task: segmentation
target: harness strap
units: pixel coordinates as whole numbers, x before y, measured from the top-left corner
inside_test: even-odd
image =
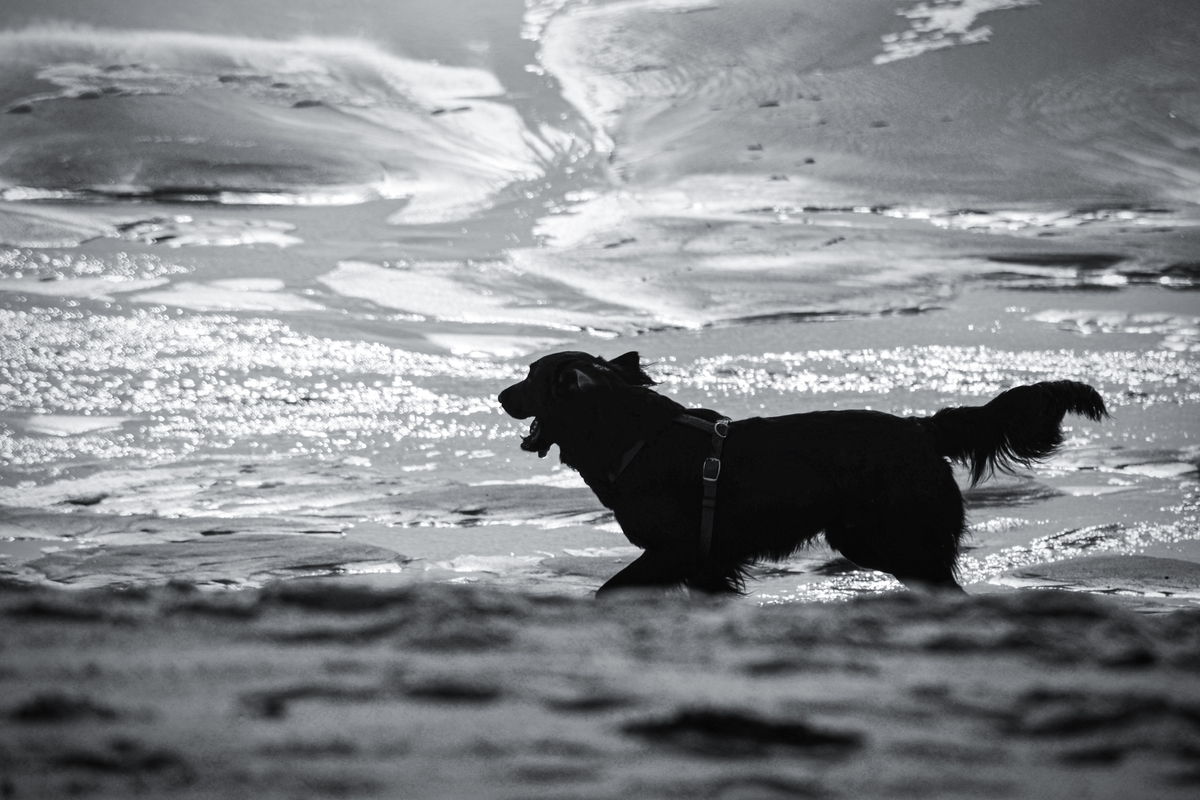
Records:
[[[711,434],[710,453],[702,464],[701,474],[703,485],[701,528],[699,545],[702,558],[707,558],[710,552],[714,526],[717,486],[721,470],[721,451],[731,423],[730,418],[720,418],[716,423],[688,414],[681,414],[673,420]],[[638,440],[630,449],[625,452],[613,470],[608,473],[608,482],[613,483],[633,460],[647,443],[643,440]]]
[[[685,414],[676,417],[675,421],[697,428],[711,434],[710,454],[702,464],[703,493],[700,544],[701,558],[706,558],[710,551],[714,525],[717,485],[721,470],[721,462],[720,457],[724,441],[727,436],[731,420],[723,417],[714,423],[695,416]]]

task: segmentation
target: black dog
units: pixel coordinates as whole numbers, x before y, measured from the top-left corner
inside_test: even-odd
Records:
[[[983,407],[946,408],[926,418],[903,418],[875,411],[825,411],[726,423],[714,410],[688,409],[648,388],[655,383],[642,369],[635,351],[609,361],[583,353],[567,352],[543,357],[532,364],[527,378],[499,393],[504,411],[517,419],[535,418],[520,447],[544,457],[552,444],[559,444],[562,463],[577,470],[605,506],[611,509],[628,539],[646,552],[602,586],[600,593],[620,587],[688,587],[707,592],[740,592],[749,564],[787,557],[823,532],[829,545],[857,565],[890,573],[906,584],[961,589],[954,578],[960,542],[965,530],[964,503],[949,462],[967,465],[973,485],[997,468],[1007,470],[1046,458],[1062,443],[1061,420],[1067,411],[1099,421],[1107,415],[1103,401],[1092,387],[1073,381],[1046,382],[1009,389]],[[714,511],[705,512],[706,498],[719,485]]]

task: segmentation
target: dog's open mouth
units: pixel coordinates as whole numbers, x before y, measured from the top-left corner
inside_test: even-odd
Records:
[[[539,457],[544,458],[547,454],[551,444],[549,441],[543,441],[543,429],[539,420],[535,416],[531,423],[528,435],[524,437],[521,443],[521,448],[526,451],[538,453]]]

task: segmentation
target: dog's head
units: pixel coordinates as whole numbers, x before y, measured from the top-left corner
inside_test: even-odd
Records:
[[[610,360],[579,352],[564,352],[543,357],[531,364],[527,378],[501,391],[497,399],[507,413],[517,419],[533,418],[528,435],[523,438],[521,448],[545,457],[551,445],[556,444],[567,429],[568,418],[581,407],[583,401],[622,386],[649,386],[655,383],[641,368],[638,352],[629,352]]]

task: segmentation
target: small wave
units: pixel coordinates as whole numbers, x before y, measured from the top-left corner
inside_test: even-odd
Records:
[[[524,479],[488,480],[472,482],[472,486],[521,485],[536,485],[559,488],[582,489],[587,488],[586,484],[578,473],[571,469],[565,469],[557,465],[551,473]]]
[[[1136,555],[1110,556],[1101,555],[1074,559],[1023,568],[993,579],[994,583],[1021,588],[1051,588],[1112,594],[1166,597],[1200,600],[1200,566],[1194,562],[1176,559]]]
[[[950,209],[888,204],[868,205],[791,205],[784,203],[742,210],[746,214],[766,215],[784,220],[795,215],[874,215],[897,219],[925,221],[939,228],[1002,234],[1025,233],[1039,234],[1056,230],[1093,229],[1097,231],[1119,231],[1126,228],[1150,228],[1158,230],[1186,229],[1200,226],[1200,219],[1193,210],[1151,205],[1142,206],[1123,204],[1077,208],[1073,209],[1036,207],[983,209],[971,208]]]
[[[1114,206],[1108,207],[1073,209],[1000,209],[990,210],[968,209],[946,210],[905,207],[884,207],[877,209],[862,209],[867,213],[877,213],[894,218],[925,220],[940,228],[1007,234],[1013,233],[1085,228],[1108,230],[1130,227],[1157,228],[1191,228],[1200,224],[1194,215],[1168,208]]]
[[[79,416],[55,414],[33,415],[24,421],[24,428],[30,432],[63,437],[98,431],[119,429],[132,418],[123,417]]]
[[[545,555],[519,556],[515,555],[501,556],[481,556],[468,554],[446,561],[426,565],[426,569],[436,568],[454,572],[473,573],[478,572],[498,574],[504,574],[535,566],[545,559]]]
[[[984,43],[990,40],[992,33],[990,26],[972,27],[980,15],[995,11],[1027,7],[1040,4],[1040,0],[924,0],[909,8],[895,12],[910,21],[910,29],[902,32],[885,34],[882,38],[883,52],[873,58],[874,64],[881,65],[953,46]]]
[[[302,243],[301,239],[291,234],[296,228],[292,224],[269,220],[245,219],[216,219],[198,220],[188,215],[177,215],[169,217],[161,216],[124,223],[117,226],[117,231],[123,238],[154,244],[165,244],[170,247],[195,246],[230,246],[260,244],[271,244],[281,248]]]
[[[142,291],[168,283],[166,278],[131,279],[118,276],[104,276],[91,278],[57,279],[52,277],[40,278],[0,278],[0,292],[15,293],[51,297],[82,298],[101,301],[114,301],[113,295]]]
[[[605,328],[621,323],[620,308],[610,316],[588,308],[590,298],[573,298],[560,290],[553,295],[554,283],[544,282],[540,286],[525,280],[519,271],[500,264],[486,265],[428,262],[401,269],[355,261],[342,261],[334,271],[321,275],[319,281],[343,296],[365,299],[385,307],[439,320],[475,323],[514,323],[577,331],[587,327]]]
[[[0,244],[22,248],[42,248],[73,247],[91,239],[113,235],[113,227],[106,222],[89,218],[82,214],[74,214],[62,210],[32,207],[0,207]],[[0,199],[9,199],[4,191],[0,190]]]
[[[515,358],[550,349],[559,345],[567,344],[570,340],[559,338],[520,336],[516,335],[451,333],[425,333],[425,338],[433,344],[445,349],[454,355],[478,358]]]
[[[191,583],[212,588],[259,587],[281,577],[311,577],[349,571],[398,571],[403,556],[382,548],[330,539],[297,538],[282,544],[276,535],[231,535],[217,538],[160,544],[110,546],[99,552],[86,549],[53,552],[23,565],[23,572],[39,572],[51,583],[78,589],[108,586],[139,586],[162,585],[181,576]]]
[[[602,523],[612,520],[611,512],[600,505],[589,488],[561,488],[551,485],[528,483],[497,484],[487,482],[480,484],[418,491],[339,505],[320,512],[324,516],[366,518],[399,526],[473,527],[483,525],[533,525],[550,528]]]
[[[1032,321],[1050,324],[1083,335],[1103,333],[1117,333],[1162,336],[1158,346],[1163,349],[1184,353],[1200,352],[1200,317],[1159,313],[1132,313],[1116,311],[1070,310],[1049,309],[1027,317]]]
[[[249,279],[243,278],[211,281],[204,284],[186,281],[176,283],[164,290],[144,292],[133,296],[131,300],[144,303],[155,303],[198,311],[228,311],[289,312],[321,310],[323,305],[284,291],[283,281],[276,279]]]
[[[1118,523],[1109,523],[1068,529],[1034,539],[1026,545],[1014,545],[982,557],[967,555],[962,558],[959,569],[965,583],[991,581],[1020,570],[1081,557],[1099,555],[1133,555],[1152,545],[1170,545],[1193,540],[1195,536],[1194,527],[1185,516],[1175,521],[1162,523],[1142,522],[1128,526]],[[1188,502],[1185,511],[1194,511],[1196,507],[1194,502]]]
[[[489,71],[406,59],[361,40],[318,38],[277,41],[200,34],[42,26],[0,33],[1,67],[8,73],[53,84],[58,90],[29,96],[0,97],[0,103],[22,108],[6,135],[9,148],[0,169],[0,190],[6,200],[116,198],[248,205],[340,205],[386,198],[410,198],[410,203],[394,219],[403,224],[459,219],[489,205],[491,197],[506,185],[542,176],[548,162],[587,144],[543,126],[531,131],[512,107],[489,99],[504,94],[504,88]],[[41,133],[48,123],[70,133],[49,143]]]

